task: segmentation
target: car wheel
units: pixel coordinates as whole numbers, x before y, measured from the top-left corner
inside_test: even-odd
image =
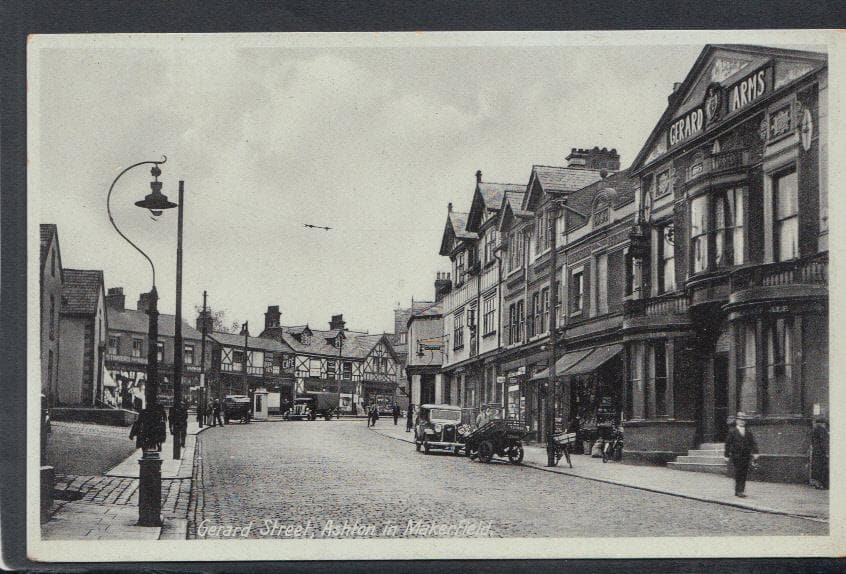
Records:
[[[478,454],[479,460],[484,463],[490,462],[493,456],[494,452],[493,444],[489,441],[484,441],[479,445]]]
[[[508,452],[508,457],[510,462],[514,464],[520,464],[524,457],[524,451],[522,445],[513,445]]]
[[[418,453],[421,449],[421,443],[420,443],[415,440],[416,451],[418,451]]]
[[[224,419],[224,423],[228,425],[229,424],[229,420],[228,416],[225,416]]]
[[[430,447],[428,439],[424,439],[423,444],[424,453],[426,454],[430,454]]]

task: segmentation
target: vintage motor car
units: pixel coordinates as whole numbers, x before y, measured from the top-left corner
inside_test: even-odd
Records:
[[[433,449],[437,449],[451,451],[455,454],[459,454],[464,446],[458,431],[461,421],[461,408],[453,405],[439,404],[424,404],[420,406],[415,425],[415,442],[417,451],[423,450],[427,454]]]
[[[338,397],[337,393],[323,392],[309,392],[305,396],[297,397],[294,402],[291,408],[285,415],[285,420],[309,420],[314,421],[319,415],[329,422],[333,416],[337,416],[338,402]]]
[[[226,395],[223,401],[223,415],[224,421],[227,425],[232,420],[238,420],[244,423],[249,423],[251,415],[251,402],[250,397],[243,395]]]

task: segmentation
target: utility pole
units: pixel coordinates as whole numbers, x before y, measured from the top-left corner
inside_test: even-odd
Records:
[[[171,410],[171,425],[175,432],[171,432],[173,439],[173,459],[177,460],[181,458],[181,442],[182,432],[178,429],[182,421],[174,421],[173,416],[181,417],[182,411],[182,382],[184,358],[184,348],[182,332],[182,262],[184,191],[184,182],[180,179],[178,190],[178,216],[177,239],[176,284],[175,332],[174,339],[174,391],[173,406]]]
[[[555,453],[553,436],[555,431],[556,400],[558,396],[557,371],[556,367],[557,355],[557,317],[556,310],[558,295],[556,286],[557,266],[557,222],[559,211],[559,204],[553,199],[550,214],[551,220],[549,226],[551,235],[550,280],[549,338],[550,354],[548,373],[549,377],[546,398],[546,416],[545,426],[547,445],[548,467],[555,466]]]
[[[202,321],[201,330],[202,335],[201,340],[201,368],[199,398],[197,412],[198,423],[201,429],[203,425],[204,411],[206,405],[205,398],[206,381],[205,378],[205,357],[207,326],[207,293],[204,289],[203,296]]]
[[[246,321],[243,326],[244,338],[244,346],[243,351],[244,355],[243,360],[243,379],[244,395],[249,395],[248,374],[247,370],[248,358],[248,338],[249,334],[248,329],[248,321]]]

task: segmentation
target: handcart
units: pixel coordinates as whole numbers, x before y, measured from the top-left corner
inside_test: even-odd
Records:
[[[556,467],[562,456],[565,457],[570,468],[573,467],[570,456],[571,445],[576,442],[577,433],[572,432],[570,433],[562,433],[552,434],[550,438],[551,441],[548,447],[554,449],[554,463]]]
[[[511,463],[518,464],[522,462],[524,455],[522,440],[526,433],[526,428],[522,422],[518,420],[495,419],[478,428],[465,437],[465,453],[472,458],[478,457],[480,462],[486,463],[490,462],[493,456],[507,457]]]

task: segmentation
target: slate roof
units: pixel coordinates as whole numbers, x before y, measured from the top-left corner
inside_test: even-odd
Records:
[[[437,302],[431,304],[426,308],[415,314],[409,319],[409,323],[414,319],[418,318],[427,317],[434,317],[442,315],[443,308],[442,306],[442,302]]]
[[[505,194],[506,201],[511,205],[511,210],[515,215],[524,217],[532,215],[531,212],[522,210],[522,205],[525,194],[525,188],[518,192],[516,191],[510,191]]]
[[[601,179],[599,170],[575,168],[573,167],[557,167],[553,166],[533,165],[533,172],[541,185],[545,192],[573,192],[593,183]]]
[[[630,170],[626,169],[610,175],[604,179],[585,187],[570,195],[567,200],[567,205],[582,214],[589,216],[592,210],[594,199],[601,190],[612,188],[618,193],[612,207],[617,208],[634,200],[637,179],[629,176]],[[572,226],[577,226],[586,223],[586,219],[573,215],[568,209],[568,220]]]
[[[249,336],[247,340],[247,348],[275,352],[291,351],[291,349],[286,345],[275,339],[265,337]],[[207,335],[212,339],[223,345],[240,348],[244,347],[244,336],[240,334],[218,332],[214,332]]]
[[[526,185],[522,184],[505,184],[499,183],[479,182],[478,187],[487,209],[498,211],[501,207],[503,196],[509,192],[515,192],[524,193]]]
[[[41,267],[43,268],[52,239],[57,233],[57,228],[56,224],[40,224],[40,259]]]
[[[456,237],[462,239],[478,239],[478,233],[468,231],[466,230],[468,218],[468,214],[466,213],[453,211],[448,214]]]
[[[82,314],[89,315],[96,315],[99,297],[103,291],[104,278],[102,270],[87,270],[63,269],[63,276],[62,299],[61,313],[78,315]]]
[[[130,332],[147,335],[149,318],[145,311],[126,309],[122,310],[109,308],[109,330]],[[159,336],[164,337],[173,337],[175,333],[175,315],[159,314],[158,324]],[[183,339],[193,339],[198,341],[202,340],[202,334],[189,324],[183,321],[182,328]]]

